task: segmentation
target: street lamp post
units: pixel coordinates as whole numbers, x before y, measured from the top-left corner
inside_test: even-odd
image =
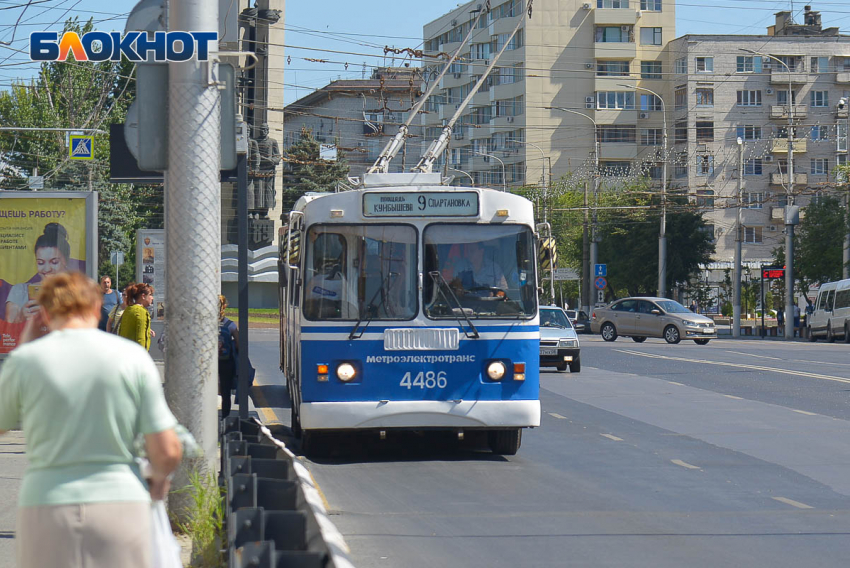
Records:
[[[473,177],[468,172],[455,168],[449,166],[448,169],[450,170],[459,172],[465,175],[470,179],[472,188],[473,187],[475,187],[475,182]]]
[[[583,113],[574,110],[561,107],[544,107],[550,110],[557,110],[577,115],[589,120],[593,124],[594,130],[593,136],[594,140],[594,206],[592,212],[592,221],[589,248],[587,243],[589,234],[587,230],[589,205],[587,184],[585,184],[584,201],[584,218],[583,251],[590,250],[587,255],[583,254],[585,280],[583,287],[583,296],[587,305],[583,306],[588,314],[592,302],[591,293],[591,285],[593,274],[593,268],[597,262],[597,210],[595,205],[598,204],[599,174],[599,145],[597,123],[593,118]]]
[[[741,218],[741,203],[743,183],[744,148],[743,139],[739,136],[736,141],[739,147],[738,166],[738,171],[736,225],[734,260],[733,303],[733,312],[732,333],[733,337],[740,337],[741,299],[741,275],[742,251]]]
[[[478,151],[475,152],[475,154],[479,155],[484,157],[493,158],[500,162],[502,170],[503,178],[503,192],[507,192],[506,185],[506,175],[505,164],[501,159],[494,155]]]
[[[846,279],[850,278],[850,179],[845,179],[844,182],[847,190],[845,194],[845,213],[847,225],[845,229],[842,260],[842,279]],[[846,110],[848,103],[848,99],[842,96],[837,103],[837,109],[840,111]],[[845,140],[850,136],[850,120],[844,119],[845,126],[844,130]]]
[[[793,191],[794,184],[793,145],[793,79],[790,66],[777,57],[745,48],[739,48],[742,51],[771,59],[783,65],[788,73],[789,87],[787,99],[788,129],[787,135],[788,145],[788,183],[786,187],[786,201],[785,214],[786,236],[785,257],[786,265],[785,280],[786,296],[785,309],[786,321],[793,321],[794,308],[794,247],[793,243],[795,219],[793,213],[794,198]],[[785,339],[793,339],[795,332],[794,325],[785,325]]]
[[[654,91],[644,87],[636,86],[625,84],[619,84],[619,86],[648,92],[658,98],[661,103],[663,124],[662,141],[662,177],[661,200],[661,217],[659,239],[658,284],[658,297],[666,297],[666,273],[667,253],[666,230],[667,164],[668,159],[667,152],[668,136],[667,138],[666,106],[663,98]]]

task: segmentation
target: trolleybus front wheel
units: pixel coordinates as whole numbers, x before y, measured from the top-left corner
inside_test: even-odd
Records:
[[[490,449],[496,454],[503,455],[515,455],[521,446],[522,429],[499,430],[493,430],[488,433],[488,441]]]

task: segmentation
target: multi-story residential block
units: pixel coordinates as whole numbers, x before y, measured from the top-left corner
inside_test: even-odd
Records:
[[[774,249],[784,245],[784,207],[792,200],[803,207],[832,186],[835,165],[847,162],[847,106],[839,110],[838,101],[850,93],[850,36],[839,35],[837,28],[822,29],[820,15],[806,7],[804,25],[793,24],[790,12],[779,12],[767,35],[688,35],[673,40],[668,47],[672,66],[673,106],[672,185],[688,195],[704,212],[716,238],[716,262],[712,267],[718,269],[731,267],[736,239],[737,193],[739,176],[743,176],[742,216],[743,261],[753,266],[771,261]],[[789,180],[789,135],[793,152],[793,180]],[[739,169],[739,138],[744,148],[743,168]],[[789,129],[789,108],[794,127]],[[713,274],[712,281],[723,277]]]
[[[449,156],[450,167],[469,172],[478,183],[494,185],[534,183],[584,169],[593,162],[594,130],[600,141],[600,165],[605,172],[620,173],[631,170],[639,161],[658,163],[662,138],[662,109],[670,97],[665,46],[675,35],[674,0],[536,0],[531,14],[511,41],[507,40],[526,9],[524,0],[495,1],[476,29],[469,45],[442,81],[423,118],[425,142],[435,138],[499,50],[507,43],[508,49],[455,128]],[[424,26],[425,53],[432,56],[456,51],[483,5],[475,0],[461,6]],[[435,58],[425,63],[426,79],[436,78],[442,65]],[[661,168],[649,166],[646,171],[658,177]]]
[[[341,80],[335,81],[286,106],[284,110],[284,150],[299,140],[302,129],[309,129],[319,143],[336,145],[349,164],[351,176],[360,176],[373,164],[389,139],[396,134],[421,93],[421,77],[418,69],[403,68],[377,68],[368,79]],[[416,141],[413,146],[418,149],[421,136],[419,125],[414,124],[409,132],[410,140]],[[402,171],[403,156],[399,155],[391,165],[391,172]],[[407,156],[407,165],[415,164],[419,157],[418,153],[414,156]]]

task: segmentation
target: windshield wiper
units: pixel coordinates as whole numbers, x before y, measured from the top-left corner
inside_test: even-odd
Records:
[[[390,284],[389,283],[390,278],[399,276],[399,273],[390,271],[385,279],[382,279],[382,285],[378,287],[375,293],[370,300],[365,310],[363,315],[360,315],[352,330],[349,335],[349,340],[358,339],[362,337],[377,312],[377,306],[375,306],[375,301],[380,293],[383,292],[388,295],[397,280]],[[359,327],[364,318],[365,314],[369,314],[369,317],[359,334],[356,335]]]
[[[439,271],[430,271],[429,275],[435,283],[439,292],[443,297],[447,304],[455,315],[455,309],[457,309],[464,318],[472,331],[471,335],[464,327],[459,317],[457,320],[463,329],[464,333],[467,338],[479,339],[480,335],[468,316],[454,293]],[[457,308],[451,308],[451,305],[443,289],[447,289],[457,306]]]

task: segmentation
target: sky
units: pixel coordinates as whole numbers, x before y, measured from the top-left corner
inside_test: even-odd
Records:
[[[410,0],[324,0],[320,2],[301,0],[287,0],[285,17],[280,23],[285,26],[288,61],[285,78],[285,101],[289,103],[338,78],[361,78],[365,62],[367,76],[372,66],[402,62],[383,58],[383,46],[420,48],[423,25],[458,6],[457,0],[430,0],[426,2],[414,2]],[[37,67],[26,55],[29,32],[57,29],[67,17],[94,18],[97,30],[123,30],[125,19],[137,0],[33,0],[24,13],[22,6],[27,0],[0,0],[0,42],[12,42],[10,46],[0,44],[0,89],[6,89],[14,79],[29,78]],[[683,0],[676,3],[676,35],[724,33],[729,34],[764,34],[767,26],[773,23],[775,11],[793,9],[796,20],[800,22],[804,3],[766,0]],[[824,27],[839,26],[844,34],[850,34],[850,2],[846,0],[811,1],[812,9],[821,11]],[[306,58],[330,60],[328,63],[309,62]],[[341,52],[329,53],[316,48]],[[20,16],[21,22],[15,29],[15,24]]]

